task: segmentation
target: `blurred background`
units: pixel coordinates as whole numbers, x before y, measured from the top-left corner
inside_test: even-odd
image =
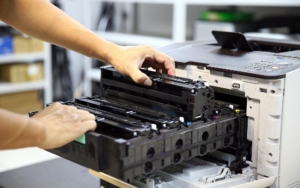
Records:
[[[213,40],[211,30],[235,31],[244,33],[248,36],[266,37],[281,40],[300,40],[300,0],[294,0],[157,0],[116,0],[112,1],[94,0],[52,0],[51,2],[76,20],[102,37],[120,45],[132,45],[147,44],[156,47],[191,40]],[[95,95],[99,93],[100,72],[99,67],[105,64],[73,52],[29,37],[15,30],[0,20],[0,108],[27,115],[29,111],[41,110],[47,103],[54,101],[71,101],[74,97]],[[0,182],[7,187],[19,187],[12,184],[15,173],[9,174],[3,172],[36,163],[58,158],[58,157],[37,148],[0,152]],[[35,187],[31,184],[48,179],[48,173],[45,172],[45,179],[27,177],[22,182],[23,187]],[[59,185],[64,181],[60,181],[55,185],[48,183],[48,187],[64,187]],[[65,187],[73,187],[68,186],[78,176],[74,175]],[[52,176],[59,180],[60,174],[55,171]],[[78,172],[88,174],[86,169],[80,168]],[[21,178],[29,171],[24,169],[24,173],[18,173]],[[41,185],[36,187],[47,187],[46,184]],[[52,163],[45,167],[49,170]],[[70,170],[65,172],[63,176],[69,173]],[[36,170],[37,175],[42,173]]]
[[[189,40],[205,40],[212,39],[211,30],[218,30],[242,32],[247,35],[279,39],[300,40],[300,0],[275,0],[271,1],[255,0],[238,1],[234,0],[216,0],[212,1],[196,0],[133,0],[113,1],[91,0],[52,0],[51,2],[79,22],[106,39],[121,45],[131,45],[148,44],[156,47],[176,42],[183,42]],[[50,45],[22,34],[0,21],[0,107],[13,111],[25,114],[29,111],[41,109],[47,103],[54,101],[66,101],[82,95],[94,95],[98,93],[100,77],[99,67],[104,64],[74,52],[55,46]]]

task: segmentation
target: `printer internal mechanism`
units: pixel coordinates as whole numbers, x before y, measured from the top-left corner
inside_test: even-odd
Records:
[[[101,72],[101,91],[100,96],[78,98],[71,102],[61,102],[65,105],[74,106],[80,109],[88,111],[96,116],[97,128],[94,132],[88,132],[81,139],[68,144],[60,148],[48,151],[87,167],[126,181],[143,174],[148,174],[174,164],[189,160],[197,156],[205,156],[210,160],[213,156],[206,156],[207,154],[221,149],[234,155],[236,160],[231,163],[230,169],[236,171],[248,166],[242,158],[249,157],[246,135],[247,126],[245,111],[239,107],[241,106],[215,100],[214,90],[204,81],[194,81],[190,79],[166,75],[145,70],[141,70],[152,79],[153,84],[149,87],[136,84],[130,78],[119,73],[112,67],[102,67]],[[37,112],[32,112],[31,116]]]
[[[184,187],[207,188],[219,188],[237,186],[244,187],[299,187],[300,152],[292,146],[300,142],[299,134],[300,130],[299,124],[300,118],[297,108],[300,104],[297,98],[300,92],[299,82],[300,78],[300,43],[295,41],[276,40],[248,37],[236,32],[212,31],[216,40],[210,41],[194,41],[172,44],[158,48],[159,51],[166,54],[175,60],[176,76],[171,76],[146,70],[142,70],[154,83],[149,87],[134,83],[129,77],[122,75],[110,66],[101,67],[100,91],[97,96],[80,97],[73,101],[61,102],[65,105],[73,106],[88,111],[96,116],[97,126],[96,131],[88,132],[76,140],[60,148],[49,150],[51,152],[76,163],[125,181],[134,186],[144,188],[180,188]],[[36,113],[32,111],[31,116]]]

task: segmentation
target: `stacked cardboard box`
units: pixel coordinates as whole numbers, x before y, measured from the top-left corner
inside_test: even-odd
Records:
[[[42,52],[43,50],[43,42],[39,40],[34,38],[28,37],[27,38],[20,35],[15,35],[13,39],[13,43],[14,53],[20,53],[37,52]]]
[[[25,37],[21,35],[9,36],[11,35],[1,35],[0,38],[0,55],[16,53],[24,53],[37,52],[41,52],[44,50],[44,46],[43,41],[41,41],[37,39],[29,37]]]
[[[27,113],[33,111],[37,110],[41,110],[43,107],[43,105],[40,99],[40,94],[38,90],[34,90],[36,91],[31,91],[16,93],[1,95],[0,96],[0,108],[2,108],[16,113],[25,114],[29,114]]]
[[[30,81],[42,80],[43,78],[43,64],[40,62],[36,62],[38,63],[32,63],[28,64],[24,63],[20,63],[6,64],[0,65],[0,81],[4,81],[14,83]]]
[[[0,36],[0,55],[5,54],[9,54],[13,53],[13,37],[8,35],[3,35],[5,36]]]

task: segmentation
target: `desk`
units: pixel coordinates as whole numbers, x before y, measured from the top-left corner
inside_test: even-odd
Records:
[[[102,172],[98,172],[91,169],[89,169],[89,173],[101,179],[101,187],[110,188],[138,188],[134,186],[120,180],[103,173]]]

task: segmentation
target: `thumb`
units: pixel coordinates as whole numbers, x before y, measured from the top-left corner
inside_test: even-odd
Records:
[[[139,84],[145,85],[146,86],[150,86],[152,85],[152,81],[146,74],[142,73],[139,69],[136,69],[132,71],[130,75],[130,76],[134,81],[135,82]]]

